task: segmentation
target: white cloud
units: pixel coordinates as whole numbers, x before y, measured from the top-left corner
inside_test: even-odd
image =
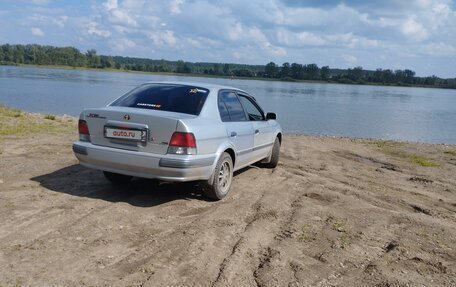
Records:
[[[350,48],[351,49],[360,48],[365,49],[378,48],[384,45],[380,41],[363,37],[357,36],[352,33],[323,35],[317,35],[311,32],[304,31],[295,33],[281,28],[277,33],[277,41],[282,45],[289,47],[328,47]]]
[[[227,29],[228,40],[230,40],[231,44],[239,46],[243,44],[250,47],[255,47],[252,49],[259,49],[269,55],[280,57],[286,56],[287,52],[284,48],[273,45],[266,35],[264,34],[262,30],[257,27],[253,26],[251,27],[243,26],[239,21],[231,25],[227,25],[226,29]],[[235,57],[237,58],[241,55],[235,52],[234,53]]]
[[[56,25],[60,28],[64,28],[66,21],[67,23],[68,17],[69,16],[64,15],[62,16],[60,16],[55,19],[55,21]]]
[[[433,43],[425,44],[424,46],[420,47],[421,52],[428,55],[433,56],[439,56],[456,57],[456,46],[455,46],[441,42],[437,43]]]
[[[313,33],[305,31],[296,33],[285,29],[281,29],[277,31],[277,39],[280,44],[287,46],[319,46],[323,45],[328,42],[320,36]]]
[[[244,33],[242,25],[240,22],[237,22],[233,25],[228,26],[228,32],[227,34],[230,40],[235,41],[241,39]]]
[[[342,57],[343,61],[347,64],[349,65],[353,65],[357,64],[358,60],[355,56],[348,54],[343,54]]]
[[[416,41],[422,41],[428,38],[428,34],[427,30],[423,27],[423,25],[419,23],[412,18],[408,18],[402,25],[401,30],[404,35],[410,39]]]
[[[130,14],[128,10],[128,8],[124,7],[119,7],[118,2],[117,0],[108,0],[102,4],[103,9],[104,7],[105,12],[108,16],[108,20],[112,23],[120,25],[124,25],[132,27],[134,27],[138,26],[138,24],[136,20]],[[131,3],[126,1],[127,5]],[[125,6],[125,2],[124,1],[124,6]]]
[[[38,14],[32,14],[27,17],[27,19],[35,23],[40,23],[40,25],[55,25],[60,28],[64,28],[65,24],[67,21],[69,17],[65,15],[58,16],[56,15],[49,16]]]
[[[118,52],[122,52],[129,49],[136,47],[136,43],[133,41],[129,39],[124,38],[122,39],[118,39],[112,40],[109,42],[113,50]]]
[[[111,33],[110,31],[99,28],[99,24],[95,22],[90,22],[87,26],[87,31],[89,35],[94,35],[102,37],[108,37],[112,34]]]
[[[117,0],[109,0],[102,4],[103,6],[104,7],[109,11],[117,8],[118,7],[118,3]]]
[[[169,3],[169,5],[171,14],[175,15],[180,14],[181,14],[181,6],[183,5],[184,1],[182,0],[174,0]]]
[[[39,28],[37,27],[33,27],[30,29],[32,34],[35,36],[41,37],[45,35],[43,31]]]
[[[176,45],[177,41],[176,37],[174,36],[174,32],[169,30],[164,30],[166,31],[159,31],[151,33],[150,34],[149,36],[155,45],[162,46],[167,46],[172,47]]]
[[[110,11],[110,18],[109,18],[112,23],[124,24],[124,25],[136,27],[138,25],[135,19],[126,13],[126,12],[119,9],[113,9],[111,10]]]

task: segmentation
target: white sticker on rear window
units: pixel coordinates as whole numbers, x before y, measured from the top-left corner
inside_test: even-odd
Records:
[[[192,90],[191,88],[189,93],[199,93],[197,92],[203,93],[207,93],[207,91],[205,90],[200,89],[196,88],[193,88]]]
[[[161,104],[157,104],[143,103],[138,103],[135,105],[140,106],[145,106],[155,108],[161,108]]]

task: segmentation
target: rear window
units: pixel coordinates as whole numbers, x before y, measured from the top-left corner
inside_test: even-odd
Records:
[[[111,104],[111,106],[133,107],[137,108],[158,110],[190,114],[195,115],[199,115],[209,92],[207,89],[199,87],[183,85],[161,84],[147,84],[136,88],[118,99]]]

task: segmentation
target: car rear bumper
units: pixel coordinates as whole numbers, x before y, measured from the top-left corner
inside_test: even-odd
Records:
[[[206,180],[210,178],[215,167],[215,163],[216,155],[190,155],[186,156],[172,155],[161,155],[120,149],[94,145],[89,142],[76,141],[73,145],[73,150],[81,165],[91,168],[139,177],[150,178],[172,181],[181,181]]]

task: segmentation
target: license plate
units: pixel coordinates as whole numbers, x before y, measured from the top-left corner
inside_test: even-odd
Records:
[[[147,132],[142,130],[121,129],[111,128],[105,128],[105,136],[109,138],[119,139],[123,139],[137,141],[145,141],[146,139]]]

